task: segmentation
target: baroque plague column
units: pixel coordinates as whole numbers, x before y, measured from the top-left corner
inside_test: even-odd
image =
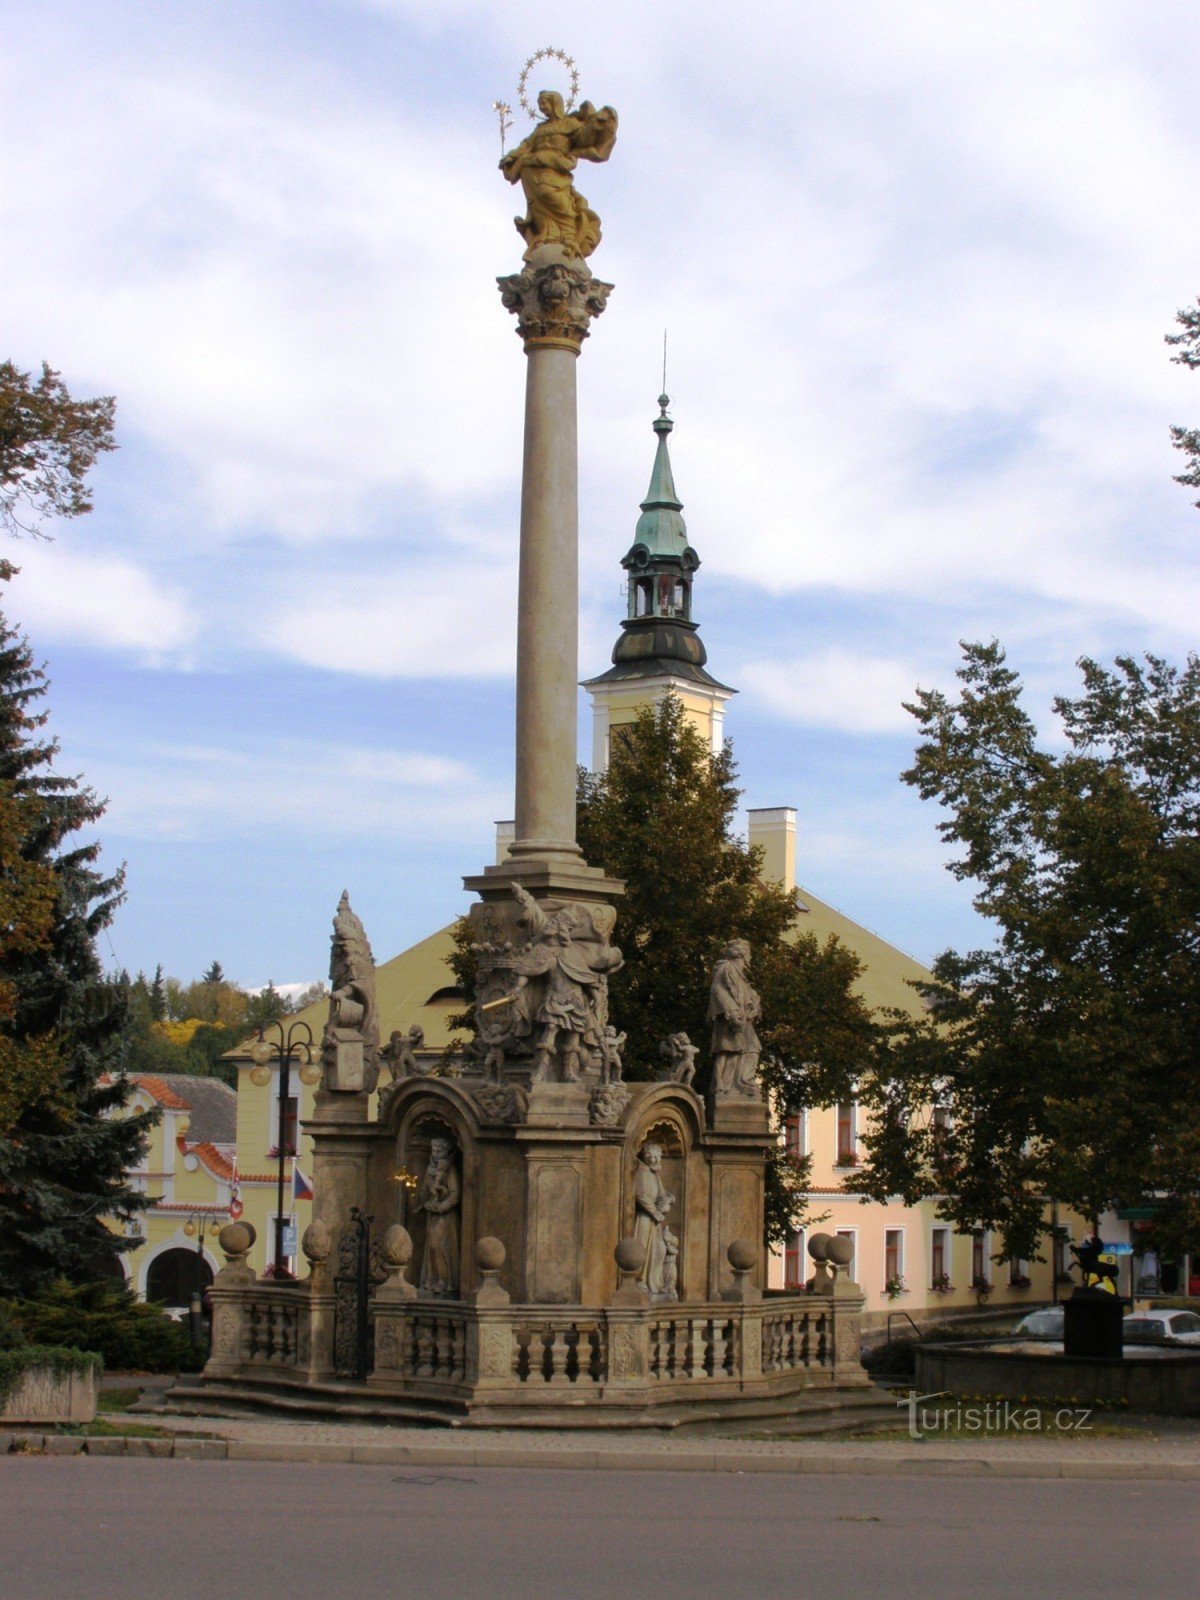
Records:
[[[862,1389],[867,1381],[858,1360],[860,1292],[830,1269],[819,1293],[765,1299],[762,1290],[765,1157],[773,1139],[756,1075],[759,1045],[748,947],[732,941],[713,979],[709,1060],[717,1067],[707,1105],[692,1086],[698,1046],[676,1031],[628,1082],[618,1019],[610,1020],[608,984],[625,959],[612,940],[623,886],[583,860],[575,830],[578,572],[577,358],[611,291],[586,265],[600,238],[599,219],[573,185],[578,161],[606,162],[617,139],[616,111],[539,94],[541,121],[500,163],[504,177],[521,187],[527,208],[515,223],[526,245],[521,270],[497,280],[524,347],[526,364],[518,610],[515,837],[507,859],[464,881],[479,896],[467,919],[474,972],[474,1036],[454,1060],[432,1062],[406,1018],[386,1018],[391,1038],[382,1048],[371,946],[345,897],[335,918],[330,1009],[314,1120],[314,1220],[302,1243],[311,1272],[303,1282],[258,1284],[246,1266],[246,1228],[222,1232],[229,1265],[214,1286],[214,1353],[204,1375],[207,1390],[306,1407],[477,1425],[632,1426],[788,1411],[807,1390]]]

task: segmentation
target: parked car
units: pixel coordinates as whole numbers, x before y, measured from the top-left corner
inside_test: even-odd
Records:
[[[1061,1305],[1046,1307],[1030,1312],[1019,1321],[1015,1330],[1017,1335],[1033,1338],[1061,1340],[1064,1336],[1064,1312]]]
[[[1186,1310],[1154,1310],[1131,1313],[1123,1320],[1124,1340],[1125,1344],[1150,1343],[1164,1343],[1200,1347],[1200,1315]]]

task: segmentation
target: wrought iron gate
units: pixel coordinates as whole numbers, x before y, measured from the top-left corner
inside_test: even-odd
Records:
[[[369,1302],[374,1291],[386,1276],[377,1245],[372,1240],[371,1232],[374,1216],[364,1215],[357,1206],[351,1208],[351,1220],[342,1233],[338,1246],[335,1280],[334,1366],[339,1377],[364,1379],[373,1367],[373,1330],[369,1312]]]

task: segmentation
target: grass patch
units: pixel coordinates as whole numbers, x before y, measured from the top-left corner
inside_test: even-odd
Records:
[[[139,1400],[141,1392],[138,1388],[121,1388],[115,1389],[101,1390],[98,1399],[98,1409],[101,1413],[126,1411]]]

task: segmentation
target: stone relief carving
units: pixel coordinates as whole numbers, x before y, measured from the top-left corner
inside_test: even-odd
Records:
[[[520,273],[499,277],[497,281],[505,308],[517,316],[517,333],[527,342],[564,343],[577,349],[588,335],[591,318],[604,312],[613,285],[595,278],[581,261],[542,260],[525,267]]]
[[[584,1076],[598,1080],[612,1071],[613,1053],[619,1058],[620,1035],[607,1033],[607,978],[622,966],[622,953],[609,942],[616,915],[612,906],[551,899],[538,902],[521,885],[513,885],[514,903],[510,907],[483,906],[472,913],[476,962],[476,1027],[485,1076],[500,1081],[507,1066],[528,1069],[531,1081],[580,1081]]]
[[[508,1375],[511,1363],[511,1331],[505,1327],[493,1327],[483,1330],[480,1345],[480,1375],[488,1377],[504,1377]]]
[[[328,1017],[323,1037],[323,1087],[328,1090],[355,1092],[375,1090],[379,1073],[379,1039],[374,958],[362,924],[350,905],[347,892],[343,892],[334,919],[330,971],[331,989]]]
[[[715,1099],[741,1099],[761,1101],[761,1090],[757,1077],[761,1045],[754,1025],[760,1016],[760,998],[749,982],[750,948],[745,940],[734,940],[728,944],[713,973],[707,1019],[712,1023],[713,1091]]]
[[[457,1297],[459,1285],[459,1240],[458,1211],[461,1191],[459,1177],[453,1161],[453,1147],[449,1138],[434,1136],[431,1141],[429,1161],[417,1195],[416,1207],[426,1215],[426,1232],[419,1284],[422,1296],[449,1298]]]
[[[653,1142],[647,1142],[638,1153],[634,1190],[636,1212],[633,1238],[646,1250],[641,1275],[652,1301],[671,1301],[678,1299],[678,1238],[666,1224],[676,1197],[664,1187],[660,1174],[663,1147]]]
[[[656,1075],[659,1081],[672,1081],[690,1085],[695,1077],[695,1058],[698,1053],[698,1047],[692,1044],[686,1032],[676,1032],[660,1043],[659,1054],[665,1064]]]
[[[524,1122],[528,1107],[528,1094],[518,1085],[487,1081],[473,1090],[473,1097],[484,1121],[505,1124],[518,1124]]]
[[[401,1330],[395,1321],[381,1319],[377,1327],[375,1350],[375,1364],[377,1369],[392,1370],[399,1368],[401,1364]]]
[[[592,1093],[589,1100],[589,1121],[594,1125],[604,1127],[615,1127],[619,1124],[631,1100],[631,1092],[621,1081],[601,1083]]]
[[[630,1328],[618,1327],[614,1333],[612,1345],[612,1373],[615,1378],[624,1379],[635,1378],[642,1375],[642,1360],[637,1337]]]
[[[521,183],[529,214],[513,220],[518,231],[526,241],[526,260],[541,245],[559,243],[569,255],[580,258],[591,255],[600,241],[600,219],[574,187],[573,176],[578,161],[607,162],[615,143],[618,119],[613,107],[596,108],[586,100],[575,113],[567,113],[562,95],[544,90],[536,101],[543,118],[522,143],[503,155],[499,168],[510,183]]]

